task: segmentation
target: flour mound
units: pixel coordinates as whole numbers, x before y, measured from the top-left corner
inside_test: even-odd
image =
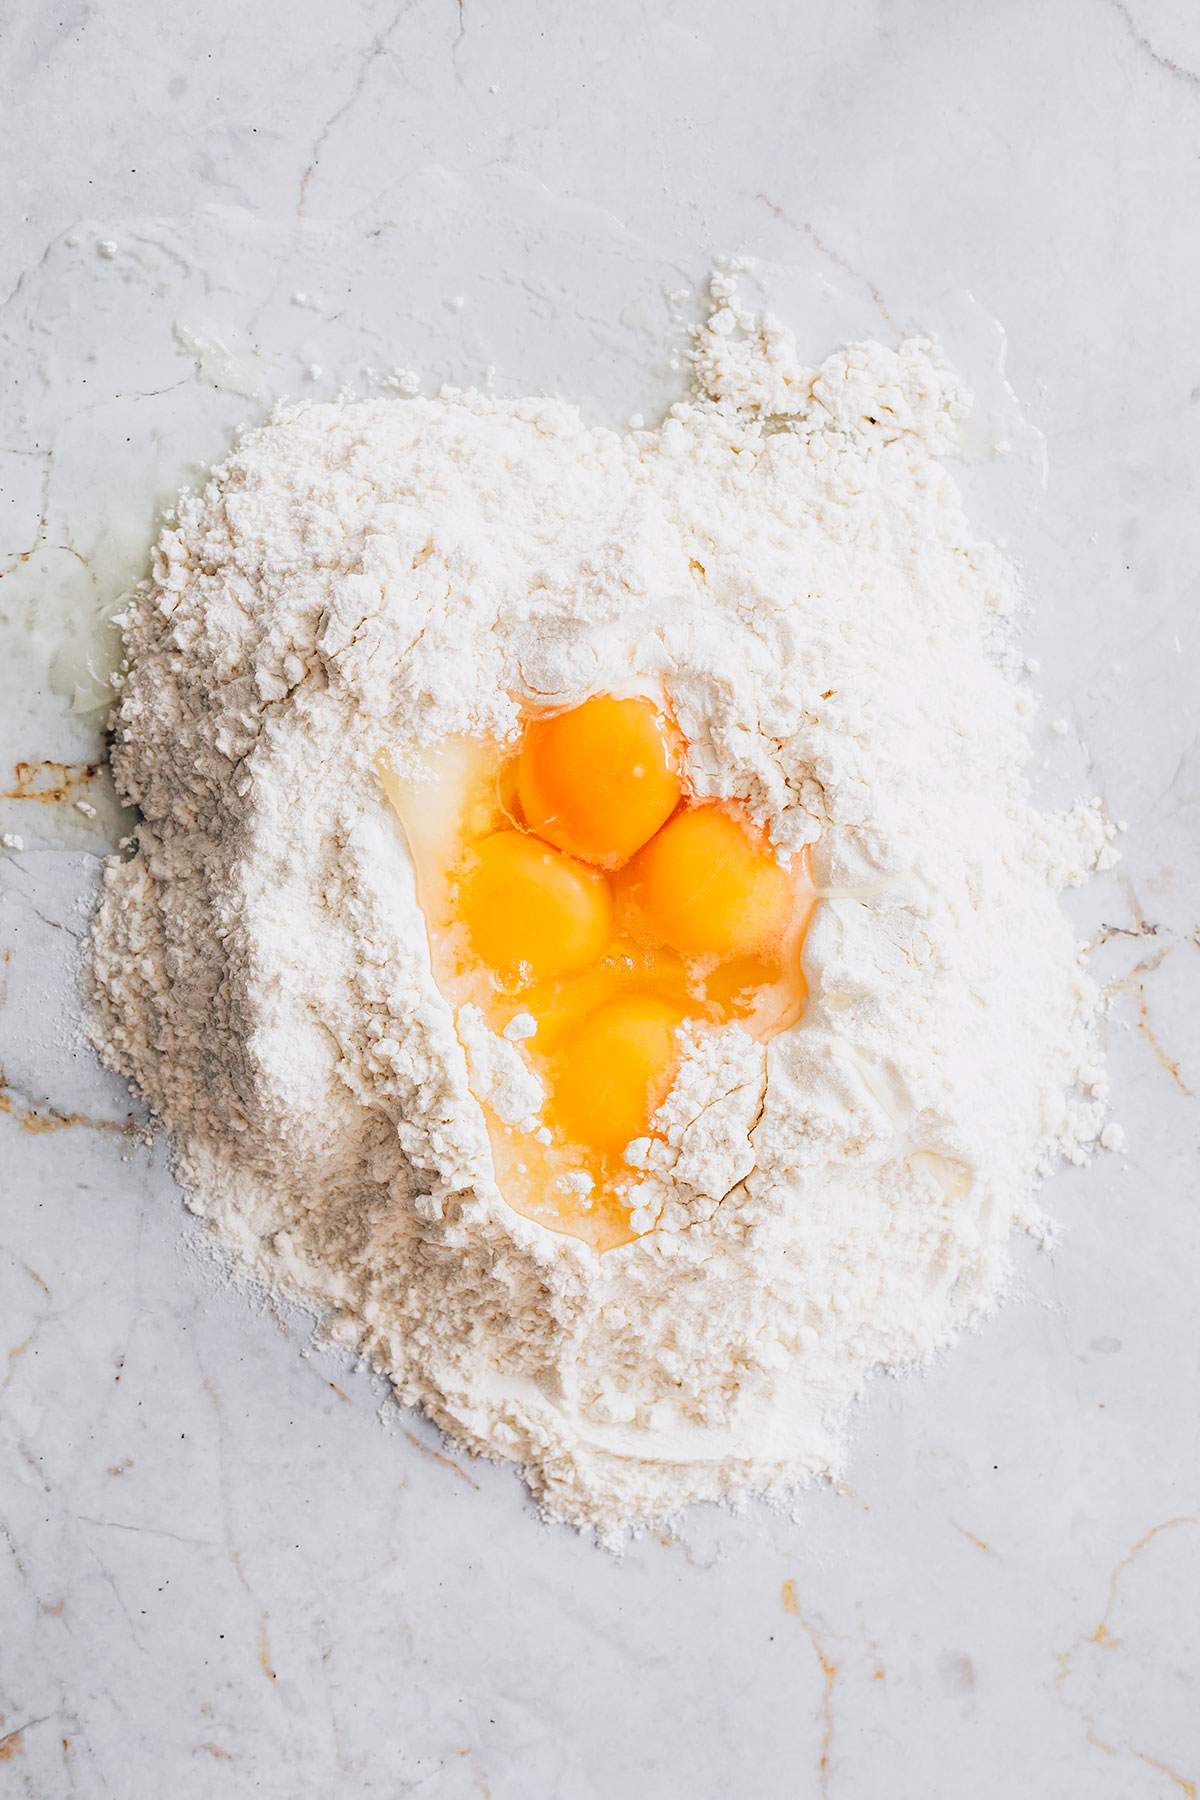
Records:
[[[966,401],[929,342],[864,343],[805,369],[787,330],[747,314],[721,278],[695,347],[696,393],[655,431],[589,429],[562,400],[502,401],[472,392],[279,408],[181,509],[125,619],[129,659],[115,722],[114,775],[142,815],[131,858],[108,865],[89,949],[90,1028],[105,1060],[130,1078],[170,1132],[189,1203],[258,1279],[307,1303],[453,1437],[478,1453],[516,1461],[548,1513],[609,1535],[697,1500],[787,1490],[842,1466],[844,1410],[872,1367],[920,1365],[998,1297],[1013,1228],[1039,1229],[1034,1179],[1054,1156],[1082,1160],[1103,1124],[1095,997],[1056,895],[1108,853],[1098,806],[1050,819],[1031,807],[1025,777],[1034,704],[1004,646],[1014,578],[995,549],[974,539],[946,468]],[[804,951],[809,998],[801,1024],[763,1047],[735,1026],[696,1041],[639,1161],[634,1243],[602,1255],[514,1214],[498,1191],[463,1045],[514,1118],[538,1099],[520,1040],[480,1044],[480,1018],[456,1018],[435,986],[407,847],[375,772],[381,749],[402,773],[453,732],[514,736],[522,702],[563,703],[638,684],[662,690],[689,742],[689,776],[700,795],[736,796],[786,855],[809,843],[822,898]]]

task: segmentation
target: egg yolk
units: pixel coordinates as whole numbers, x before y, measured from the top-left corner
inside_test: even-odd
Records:
[[[473,848],[459,884],[459,912],[473,951],[507,988],[550,979],[584,967],[601,955],[612,933],[612,900],[607,884],[591,870],[534,837],[512,830],[493,832]]]
[[[800,957],[814,895],[806,854],[787,872],[731,806],[688,803],[674,765],[677,733],[649,701],[600,695],[567,712],[530,719],[517,749],[475,739],[449,739],[410,780],[400,781],[384,755],[377,762],[384,789],[404,827],[428,931],[433,974],[457,1012],[470,1005],[539,1081],[544,1100],[536,1111],[517,1119],[491,1064],[476,1068],[467,1032],[468,1073],[487,1127],[496,1186],[515,1210],[604,1251],[632,1240],[633,1194],[642,1178],[624,1159],[630,1142],[654,1134],[653,1117],[672,1088],[680,1063],[680,1026],[702,1033],[734,1021],[763,1042],[800,1019],[806,993]]]
[[[661,717],[649,701],[598,696],[567,712],[532,721],[527,727],[518,763],[517,792],[523,815],[531,830],[571,854],[609,870],[622,864],[654,835],[674,811],[681,795]]]
[[[664,942],[683,954],[743,957],[762,952],[781,940],[793,909],[792,886],[788,876],[768,848],[729,813],[714,805],[701,805],[678,814],[640,851],[629,872],[628,895],[653,932]]]
[[[548,1117],[571,1139],[618,1158],[629,1143],[647,1132],[650,1120],[670,1089],[677,1059],[674,1033],[685,1017],[681,1010],[653,996],[636,995],[602,1004],[574,1031],[555,1068]]]

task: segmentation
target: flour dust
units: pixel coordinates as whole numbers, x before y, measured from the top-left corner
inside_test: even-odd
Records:
[[[994,1302],[1005,1284],[1011,1233],[1043,1228],[1033,1188],[1052,1159],[1084,1160],[1102,1129],[1105,1091],[1095,1037],[1097,998],[1057,896],[1113,854],[1098,804],[1047,817],[1031,805],[1026,776],[1035,706],[1010,645],[1015,576],[995,547],[974,538],[948,468],[969,403],[931,342],[863,343],[806,367],[785,327],[744,311],[732,278],[718,275],[694,349],[694,393],[656,429],[599,430],[562,399],[500,400],[475,392],[280,407],[180,509],[124,619],[128,656],[115,717],[114,776],[142,814],[131,857],[108,865],[89,950],[90,1027],[106,1061],[127,1075],[171,1134],[188,1201],[254,1276],[322,1313],[329,1336],[370,1358],[396,1390],[472,1451],[517,1462],[547,1513],[612,1537],[696,1500],[787,1492],[842,1467],[844,1412],[872,1369],[919,1366]],[[635,1242],[602,1254],[516,1214],[498,1190],[466,1051],[520,1079],[521,1040],[480,1047],[435,986],[406,841],[378,780],[381,753],[403,774],[453,734],[513,738],[523,709],[633,688],[661,693],[689,743],[687,776],[698,796],[737,797],[786,857],[809,844],[821,899],[804,950],[809,997],[801,1022],[763,1046],[734,1024],[687,1055],[639,1170]]]

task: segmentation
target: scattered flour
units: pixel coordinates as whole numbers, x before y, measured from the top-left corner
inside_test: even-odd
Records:
[[[129,658],[115,724],[114,775],[143,813],[130,859],[109,864],[89,949],[90,1027],[107,1063],[128,1075],[171,1133],[189,1202],[258,1278],[307,1302],[448,1432],[475,1451],[517,1461],[548,1513],[609,1535],[702,1498],[786,1490],[841,1465],[843,1411],[871,1368],[920,1364],[997,1298],[1013,1228],[1044,1229],[1031,1189],[1050,1158],[1082,1161],[1102,1130],[1105,1090],[1094,1039],[1096,1000],[1056,894],[1113,852],[1097,805],[1049,818],[1032,809],[1025,780],[1034,703],[1005,644],[1014,580],[995,548],[974,539],[946,468],[967,403],[928,341],[858,345],[809,369],[783,327],[748,315],[721,276],[695,347],[696,393],[655,431],[590,430],[562,400],[499,401],[473,392],[285,407],[248,435],[200,495],[186,499],[125,619]],[[690,744],[689,774],[700,795],[738,796],[786,853],[811,842],[822,900],[804,952],[810,995],[802,1023],[764,1047],[735,1026],[696,1041],[658,1120],[662,1135],[630,1146],[641,1240],[603,1255],[514,1214],[496,1189],[477,1091],[514,1122],[540,1104],[519,1014],[500,1039],[467,1007],[456,1018],[435,987],[406,844],[374,770],[383,747],[402,773],[449,733],[514,734],[520,702],[566,702],[637,684],[663,690]]]

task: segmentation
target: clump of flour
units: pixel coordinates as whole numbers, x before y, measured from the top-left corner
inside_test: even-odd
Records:
[[[945,467],[966,401],[927,340],[860,344],[810,369],[781,325],[750,318],[723,277],[695,349],[696,393],[655,431],[593,430],[562,400],[502,401],[473,392],[280,408],[181,509],[125,619],[129,655],[112,750],[117,785],[143,811],[133,856],[108,866],[89,951],[90,1027],[106,1061],[127,1074],[171,1133],[188,1201],[258,1278],[311,1304],[414,1403],[473,1451],[517,1461],[548,1513],[610,1534],[702,1498],[772,1493],[840,1467],[844,1409],[873,1366],[919,1365],[997,1297],[1011,1231],[1041,1226],[1031,1190],[1050,1158],[1082,1159],[1102,1127],[1095,997],[1056,895],[1107,852],[1097,806],[1052,819],[1031,807],[1025,777],[1034,704],[1003,651],[1014,580],[995,548],[974,539]],[[566,704],[629,685],[662,689],[687,739],[695,791],[740,799],[785,853],[810,842],[822,899],[805,946],[809,1000],[801,1023],[763,1047],[736,1026],[694,1041],[653,1137],[630,1148],[640,1240],[602,1255],[513,1213],[497,1190],[476,1086],[514,1119],[540,1102],[518,1027],[499,1040],[466,1008],[457,1020],[435,986],[407,846],[375,771],[382,750],[402,773],[451,733],[513,734],[522,702]]]

